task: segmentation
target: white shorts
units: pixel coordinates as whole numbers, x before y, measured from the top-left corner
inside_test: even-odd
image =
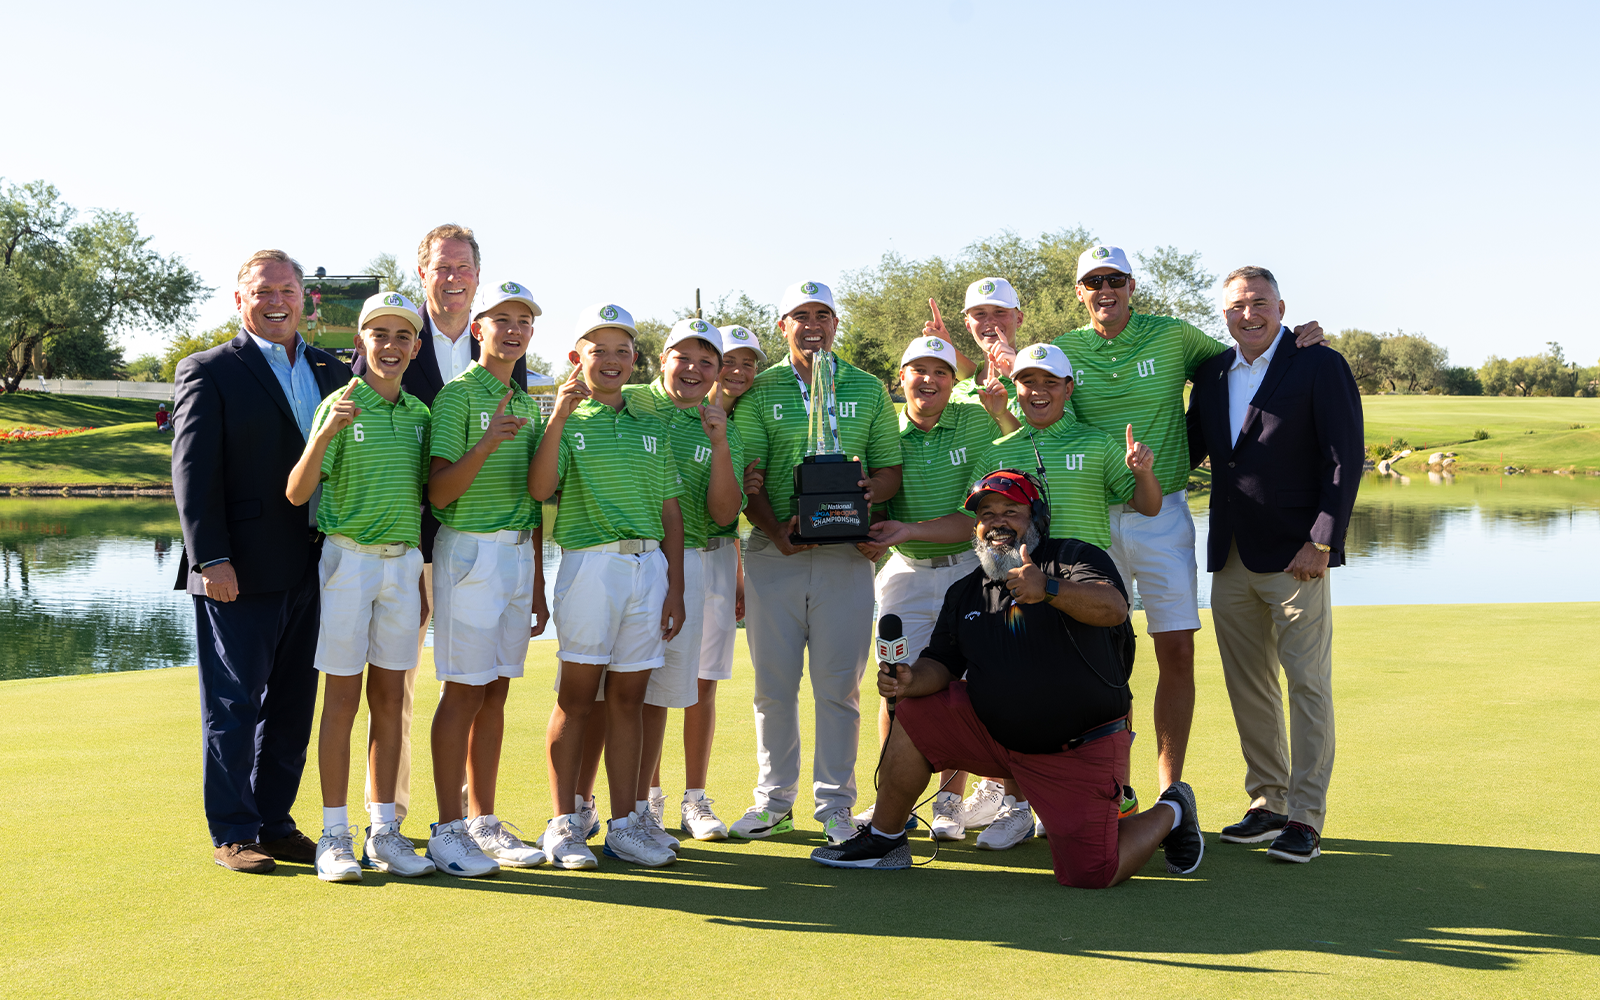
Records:
[[[338,547],[330,540],[324,544],[319,564],[321,588],[321,614],[314,666],[323,673],[339,676],[359,676],[367,663],[386,669],[404,671],[417,666],[417,633],[420,616],[420,595],[418,584],[423,563],[419,549],[408,547],[403,555],[390,557]]]
[[[724,538],[719,548],[703,551],[702,566],[705,598],[702,619],[702,640],[698,672],[698,679],[718,681],[731,679],[733,675],[733,659],[737,632],[736,609],[739,551],[738,539]]]
[[[666,558],[659,549],[640,554],[564,550],[556,580],[552,613],[557,632],[559,661],[599,665],[621,673],[656,669],[664,664],[666,644],[662,639],[660,617],[667,590]]]
[[[947,592],[951,586],[971,573],[978,565],[977,554],[970,550],[957,554],[955,565],[936,567],[920,565],[897,552],[892,552],[874,580],[879,619],[890,613],[900,616],[904,635],[909,639],[909,653],[914,662],[929,643]],[[876,671],[876,658],[872,657],[871,669]]]
[[[434,543],[434,652],[437,680],[482,687],[500,678],[522,677],[531,630],[535,554],[531,540],[519,543],[456,530],[444,524]]]
[[[1151,633],[1199,629],[1197,568],[1195,551],[1196,533],[1185,490],[1180,489],[1163,497],[1162,508],[1155,517],[1146,517],[1127,504],[1108,507],[1111,542],[1109,552],[1127,589],[1131,606],[1136,585],[1147,619],[1147,631]]]
[[[705,595],[703,580],[703,549],[684,549],[683,558],[685,619],[683,629],[666,645],[663,665],[652,672],[644,700],[647,705],[668,708],[686,708],[698,703],[698,672],[702,643],[702,630]]]

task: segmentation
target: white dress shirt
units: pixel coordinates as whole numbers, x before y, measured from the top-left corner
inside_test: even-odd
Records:
[[[438,323],[430,314],[429,319],[433,333],[433,350],[443,382],[448,383],[466,371],[471,363],[471,336],[470,327],[463,330],[460,336],[453,341],[446,335],[440,332]]]
[[[1245,362],[1239,349],[1235,347],[1235,360],[1228,370],[1229,414],[1232,441],[1235,446],[1244,424],[1247,411],[1262,382],[1277,348],[1287,329],[1280,326],[1280,331],[1268,348],[1252,362]]]

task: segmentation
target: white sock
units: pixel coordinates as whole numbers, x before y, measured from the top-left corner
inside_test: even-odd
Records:
[[[1169,806],[1173,809],[1175,816],[1171,826],[1171,830],[1175,830],[1181,823],[1184,815],[1182,806],[1179,802],[1168,799],[1160,799],[1157,804],[1164,804]]]
[[[643,816],[650,812],[650,805],[648,800],[636,800],[634,814],[638,816]]]
[[[893,834],[885,832],[876,827],[875,824],[870,826],[870,830],[873,835],[887,839],[894,840],[902,834]]]
[[[650,786],[648,793],[648,797],[653,800],[655,799],[664,797],[664,792],[662,788],[658,786]]]
[[[686,789],[684,795],[684,799],[688,800],[695,799],[701,799],[706,798],[704,788],[693,788],[691,789]]]
[[[389,803],[370,803],[368,807],[370,820],[374,826],[397,823],[397,812],[395,803]]]
[[[337,807],[323,807],[324,827],[324,833],[337,836],[349,831],[347,806],[339,806]]]

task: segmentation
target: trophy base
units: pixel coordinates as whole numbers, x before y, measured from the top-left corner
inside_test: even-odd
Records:
[[[858,483],[865,475],[862,462],[840,455],[809,456],[795,467],[793,500],[798,529],[789,536],[794,544],[852,544],[869,540],[870,508]]]

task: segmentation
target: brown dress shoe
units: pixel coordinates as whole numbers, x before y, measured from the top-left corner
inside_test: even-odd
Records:
[[[278,861],[306,864],[314,864],[316,855],[316,844],[300,831],[296,830],[287,836],[260,844],[260,849]]]
[[[230,843],[216,847],[214,853],[215,863],[230,870],[244,873],[261,874],[272,872],[276,866],[273,858],[263,851],[258,844]]]

